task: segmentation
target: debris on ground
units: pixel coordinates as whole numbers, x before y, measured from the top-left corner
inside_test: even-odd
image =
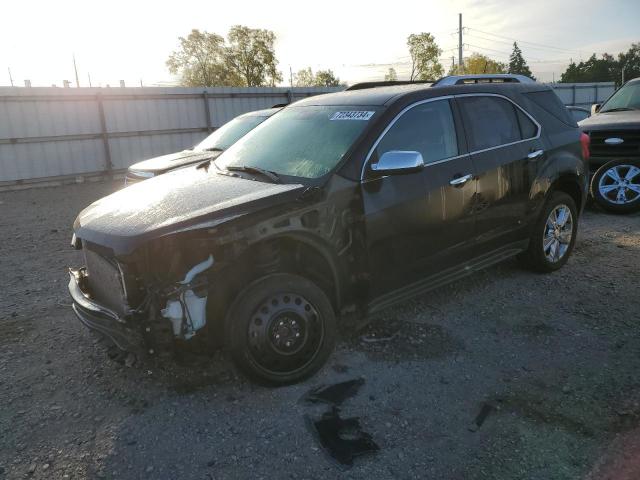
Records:
[[[317,420],[307,420],[312,423],[312,427],[320,443],[330,456],[342,465],[347,466],[352,466],[354,458],[365,454],[377,452],[379,448],[370,435],[362,430],[359,418],[341,418],[339,409],[333,406],[330,411],[326,412]]]

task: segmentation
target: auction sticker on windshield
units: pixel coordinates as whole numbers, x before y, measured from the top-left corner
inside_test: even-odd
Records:
[[[328,120],[361,120],[365,121],[371,118],[375,112],[373,111],[338,111],[333,114]]]

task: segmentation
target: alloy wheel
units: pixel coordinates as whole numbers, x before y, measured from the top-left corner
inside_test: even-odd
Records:
[[[631,203],[637,200],[640,196],[640,168],[633,165],[622,164],[610,167],[600,179],[598,186],[600,195],[607,201],[613,204],[619,205],[623,205]]]
[[[570,246],[573,234],[573,218],[570,208],[564,204],[558,204],[550,213],[545,224],[543,243],[543,249],[545,257],[549,262],[555,263],[561,260],[565,255]]]

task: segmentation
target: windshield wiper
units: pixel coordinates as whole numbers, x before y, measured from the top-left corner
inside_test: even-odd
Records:
[[[620,111],[629,111],[638,110],[637,108],[621,107],[617,107],[611,109],[603,110],[599,113],[613,112]]]
[[[202,151],[219,152],[223,152],[224,150],[223,148],[215,147],[210,147],[206,148],[203,148]]]
[[[227,166],[225,170],[232,171],[240,171],[250,173],[257,173],[267,177],[274,183],[280,183],[280,177],[274,172],[257,167],[251,166]]]

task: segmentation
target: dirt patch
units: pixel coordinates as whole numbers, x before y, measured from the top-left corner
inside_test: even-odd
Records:
[[[464,348],[463,343],[452,335],[443,326],[403,321],[390,321],[383,318],[375,321],[366,327],[350,340],[349,345],[355,350],[363,352],[372,360],[387,361],[412,361],[422,359],[432,359],[444,357]]]

